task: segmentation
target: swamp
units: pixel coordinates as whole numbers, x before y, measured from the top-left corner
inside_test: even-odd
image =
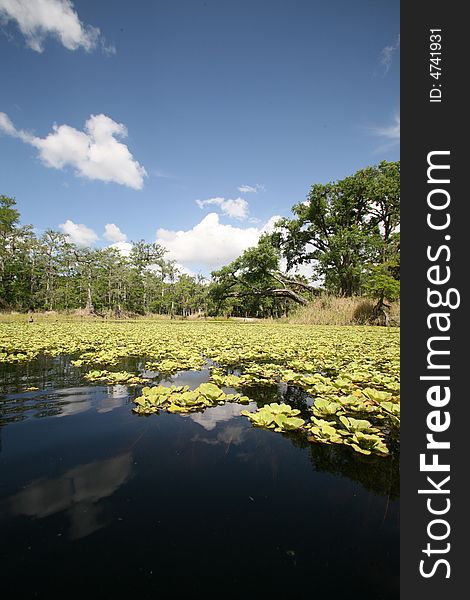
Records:
[[[6,600],[67,597],[76,593],[87,599],[255,598],[396,600],[400,581],[400,155],[399,6],[397,2],[280,2],[254,1],[94,2],[82,0],[0,0],[0,62],[3,76],[0,109],[0,584]]]
[[[3,540],[1,558],[5,575],[29,596],[82,573],[99,592],[117,593],[129,583],[150,598],[168,582],[209,579],[231,585],[249,583],[257,594],[276,578],[304,590],[308,578],[317,592],[374,599],[396,598],[399,584],[399,328],[390,327],[359,327],[311,326],[269,322],[141,320],[96,322],[0,322],[0,518]]]

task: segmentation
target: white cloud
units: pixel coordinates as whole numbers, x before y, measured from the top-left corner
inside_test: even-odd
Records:
[[[103,235],[104,239],[114,243],[119,242],[127,242],[127,235],[121,231],[119,227],[113,223],[105,224],[105,230]]]
[[[265,191],[265,186],[261,184],[256,184],[253,186],[244,184],[238,187],[238,191],[242,193],[257,193],[261,191]]]
[[[394,123],[390,126],[374,128],[374,133],[379,136],[386,138],[389,140],[395,141],[400,139],[400,116],[398,113],[394,118]]]
[[[98,236],[94,231],[83,224],[77,224],[69,219],[58,226],[67,236],[69,241],[80,247],[87,247],[93,245],[98,240]]]
[[[71,0],[0,0],[0,21],[6,22],[14,21],[25,38],[28,46],[36,52],[43,52],[45,38],[50,35],[56,38],[69,50],[75,50],[82,48],[88,52],[95,48],[100,37],[100,30],[96,27],[89,26],[81,22]],[[108,53],[113,51],[113,46],[106,47],[102,40],[102,49]]]
[[[6,134],[15,137],[17,137],[17,133],[15,128],[13,124],[6,113],[0,112],[0,130],[4,132]]]
[[[16,129],[11,121],[5,113],[0,113],[0,129],[9,136],[16,137],[38,149],[40,160],[48,167],[59,169],[69,166],[75,169],[76,174],[93,180],[110,181],[136,189],[141,189],[143,185],[143,179],[147,174],[144,168],[134,159],[127,146],[116,138],[127,138],[127,129],[123,124],[115,122],[109,117],[103,114],[91,115],[85,124],[84,132],[67,125],[53,126],[53,131],[44,138],[37,137],[23,130]]]
[[[249,209],[247,201],[241,198],[231,199],[226,199],[221,197],[217,197],[206,200],[196,200],[197,204],[201,209],[208,205],[215,205],[220,206],[222,213],[227,215],[232,218],[243,220],[248,216]]]
[[[181,275],[187,275],[191,277],[196,277],[196,273],[192,271],[192,270],[181,264],[177,262],[175,265],[176,268]]]
[[[119,251],[123,256],[128,257],[130,254],[133,246],[132,243],[125,241],[119,241],[110,245],[109,248],[113,248]]]
[[[384,68],[384,75],[388,72],[392,64],[393,60],[394,53],[399,49],[400,45],[400,36],[399,34],[395,43],[396,44],[389,45],[383,48],[380,54],[380,58],[379,59],[380,63]]]
[[[217,213],[209,213],[202,221],[189,230],[174,231],[161,228],[157,230],[156,241],[168,250],[167,258],[171,258],[182,264],[190,264],[203,265],[209,268],[217,268],[230,262],[239,256],[246,249],[256,245],[261,234],[272,232],[275,222],[281,217],[277,216],[272,216],[262,228],[252,227],[244,228],[221,224]]]
[[[278,215],[276,215],[269,218],[269,219],[263,226],[259,231],[259,235],[261,235],[265,233],[271,233],[274,231],[276,222],[280,220],[282,217]]]

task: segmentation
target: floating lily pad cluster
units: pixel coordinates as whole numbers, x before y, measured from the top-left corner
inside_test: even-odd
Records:
[[[145,382],[145,379],[144,379],[126,371],[118,372],[112,372],[105,370],[94,370],[85,374],[84,378],[92,382],[100,381],[105,382],[111,385],[122,384],[134,385]]]
[[[373,454],[386,455],[390,452],[384,441],[383,434],[367,420],[341,416],[336,420],[327,420],[311,417],[311,424],[298,417],[300,411],[285,404],[272,403],[262,407],[255,412],[244,411],[240,412],[249,418],[255,426],[282,432],[297,430],[301,430],[307,433],[307,439],[312,442],[331,444],[343,444],[351,447],[357,452],[368,455]]]
[[[200,386],[196,389],[158,386],[144,387],[136,407],[137,412],[153,412],[162,408],[176,412],[199,410],[227,401],[239,402],[250,395],[250,388],[284,385],[301,390],[311,398],[312,406],[307,420],[301,424],[299,415],[263,407],[261,416],[251,412],[250,420],[269,429],[304,431],[311,441],[347,444],[358,452],[384,454],[389,439],[398,437],[400,413],[399,394],[399,332],[395,328],[312,326],[275,323],[205,322],[174,322],[151,320],[120,322],[0,323],[0,363],[25,363],[43,354],[51,356],[69,355],[76,367],[82,369],[86,380],[109,383],[138,384],[148,380],[150,370],[167,379],[179,371],[210,368],[210,388]],[[118,370],[121,362],[128,358],[141,358],[141,370],[133,373]],[[366,429],[353,429],[354,420],[370,422]],[[227,388],[235,389],[237,394],[229,394]]]
[[[290,431],[298,429],[304,425],[305,421],[297,416],[300,414],[300,410],[294,409],[290,406],[286,404],[271,403],[265,405],[254,413],[245,410],[240,413],[248,417],[254,425],[276,431]]]
[[[267,365],[264,372],[262,366],[249,370],[235,379],[234,375],[223,376],[219,371],[215,372],[215,378],[222,383],[230,382],[231,387],[258,385],[263,379],[267,383],[283,382],[301,388],[313,397],[311,424],[297,423],[297,428],[308,431],[308,441],[332,444],[344,444],[363,454],[387,455],[389,451],[385,441],[386,436],[398,429],[400,422],[400,408],[397,382],[389,376],[375,376],[372,380],[384,389],[361,387],[365,378],[363,374],[345,373],[341,376],[333,379],[320,374],[303,374],[280,368],[276,371],[273,365]],[[264,408],[249,417],[256,425],[268,428],[273,428],[269,415]],[[374,420],[380,427],[373,426],[370,421],[360,417],[365,416]]]
[[[340,377],[330,378],[319,373],[309,374],[300,373],[284,368],[280,365],[267,364],[254,366],[247,369],[239,376],[232,374],[224,374],[221,369],[213,369],[211,379],[219,384],[237,388],[248,388],[254,385],[271,385],[279,383],[283,383],[300,388],[315,398],[312,410],[314,415],[318,417],[326,417],[334,415],[344,415],[348,413],[373,413],[378,419],[388,418],[393,426],[399,426],[400,411],[399,398],[399,384],[397,380],[389,376],[379,375],[371,376],[368,381],[363,372],[343,372]],[[364,382],[374,382],[377,388],[364,386]]]
[[[201,355],[190,353],[175,352],[175,356],[168,357],[158,361],[148,361],[145,365],[145,369],[153,371],[157,371],[162,374],[173,374],[179,371],[188,370],[199,370],[204,367],[206,361]]]
[[[243,404],[249,403],[249,398],[240,394],[228,394],[213,383],[203,383],[194,390],[190,390],[189,386],[164,386],[160,385],[151,387],[147,386],[142,389],[142,395],[134,400],[136,406],[133,411],[139,414],[149,414],[157,412],[163,408],[172,413],[186,413],[221,404],[228,402],[237,402]]]
[[[362,419],[358,419],[341,415],[337,420],[327,420],[311,417],[312,422],[307,428],[309,432],[308,441],[320,441],[324,443],[339,444],[343,444],[351,446],[356,451],[367,455],[372,453],[386,455],[390,452],[384,442],[383,435],[379,428],[373,426],[368,420]]]
[[[397,379],[399,374],[399,330],[376,327],[325,327],[286,324],[215,322],[174,322],[150,320],[146,321],[110,322],[0,323],[0,362],[28,361],[42,353],[52,356],[71,355],[83,365],[103,364],[111,365],[126,357],[144,357],[156,367],[165,360],[171,360],[181,369],[190,364],[200,369],[201,361],[209,359],[221,367],[250,369],[269,364],[288,369],[297,374],[307,374],[317,372],[340,375],[347,370],[370,384],[373,377]]]

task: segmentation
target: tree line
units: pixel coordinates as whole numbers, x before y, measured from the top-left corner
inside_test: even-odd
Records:
[[[69,241],[66,235],[49,229],[39,237],[35,235],[31,226],[21,226],[19,213],[14,199],[0,195],[0,309],[5,310],[32,311],[68,310],[79,309],[89,313],[113,312],[117,317],[124,313],[144,314],[149,313],[190,315],[192,311],[206,311],[206,294],[202,277],[192,277],[179,273],[174,261],[165,259],[165,250],[160,245],[147,243],[142,240],[133,243],[129,255],[125,257],[118,249],[110,247],[103,249],[81,248]]]
[[[181,273],[175,262],[166,258],[166,250],[161,245],[141,240],[133,243],[128,256],[114,248],[97,249],[77,247],[61,232],[48,230],[38,237],[30,225],[22,225],[15,199],[0,195],[0,310],[32,311],[81,309],[89,313],[121,315],[151,313],[187,316],[195,314],[275,317],[287,314],[293,306],[306,303],[321,290],[340,296],[364,295],[375,298],[377,312],[399,296],[400,163],[383,161],[379,165],[366,168],[340,181],[312,186],[306,200],[293,206],[293,217],[279,220],[273,233],[263,235],[256,246],[247,250],[228,265],[212,272],[210,279]],[[302,265],[308,267],[309,277],[297,275],[295,270]]]

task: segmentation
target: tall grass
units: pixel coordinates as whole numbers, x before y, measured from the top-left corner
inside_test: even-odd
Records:
[[[374,306],[374,302],[368,299],[357,297],[339,297],[325,294],[316,298],[306,306],[299,308],[286,320],[291,323],[315,325],[358,325],[371,324],[372,311]],[[397,302],[392,304],[389,312],[392,325],[399,326],[400,322],[400,304]]]
[[[363,325],[372,324],[371,319],[374,302],[368,299],[357,297],[345,298],[324,294],[316,298],[306,306],[297,308],[288,318],[277,319],[273,320],[296,324],[319,325]],[[113,313],[101,316],[93,316],[78,310],[72,311],[48,311],[30,314],[14,312],[0,312],[0,322],[27,322],[32,318],[35,322],[82,321],[94,322],[106,320],[116,320]],[[148,319],[165,320],[170,320],[170,315],[123,315],[122,320],[144,320]],[[391,325],[400,326],[400,302],[392,303],[389,313]],[[233,317],[228,320],[244,321],[261,321],[264,319],[246,319]],[[206,320],[227,320],[225,317],[210,317]],[[175,320],[181,320],[183,317],[176,317]]]

